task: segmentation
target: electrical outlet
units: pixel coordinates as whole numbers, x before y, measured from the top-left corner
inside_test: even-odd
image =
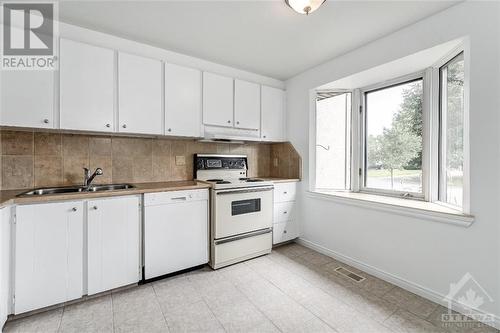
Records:
[[[278,167],[278,158],[273,158],[273,165],[274,167]]]
[[[180,156],[175,156],[175,164],[178,166],[182,166],[186,165],[185,156],[179,155]]]

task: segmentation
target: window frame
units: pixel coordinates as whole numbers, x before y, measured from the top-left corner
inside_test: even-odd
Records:
[[[424,129],[429,125],[425,115],[427,112],[425,93],[428,84],[425,71],[420,71],[411,74],[364,87],[359,89],[360,99],[360,120],[359,118],[360,134],[359,139],[360,145],[358,175],[359,179],[359,192],[371,194],[419,200],[424,200],[428,197],[427,193],[428,185],[426,184],[427,174],[430,171],[424,162],[425,157],[428,153],[427,149],[425,134],[429,132]],[[422,94],[423,92],[422,109],[423,130],[422,137],[422,193],[403,191],[372,188],[366,186],[367,168],[366,169],[367,157],[367,107],[366,103],[367,101],[366,94],[408,83],[414,82],[422,79]]]
[[[440,206],[456,211],[464,215],[470,215],[470,121],[469,116],[470,72],[469,45],[466,41],[462,42],[440,59],[427,68],[416,72],[356,89],[330,89],[333,91],[341,93],[351,92],[351,129],[350,190],[332,190],[324,191],[320,188],[316,188],[316,97],[317,89],[310,89],[309,94],[310,107],[309,120],[310,127],[309,136],[309,159],[310,163],[309,173],[310,181],[308,185],[310,192],[322,195],[335,195],[336,192],[348,194],[349,192],[370,195],[378,195],[382,197],[402,198],[408,200],[421,201]],[[423,115],[422,177],[422,194],[417,196],[403,197],[401,192],[382,190],[363,187],[365,177],[364,172],[365,160],[364,151],[366,130],[365,99],[364,93],[419,79],[423,78],[423,101],[422,108]],[[456,57],[463,52],[464,62],[464,124],[463,145],[464,149],[463,196],[462,208],[439,200],[440,196],[440,153],[441,136],[440,129],[442,125],[440,117],[440,68]]]
[[[314,96],[313,100],[314,106],[313,118],[313,123],[314,131],[312,131],[313,145],[311,151],[311,158],[314,162],[310,172],[311,177],[314,190],[327,190],[339,192],[353,192],[352,183],[352,171],[353,149],[353,111],[354,95],[353,90],[343,89],[331,89],[327,90],[323,89],[321,90],[314,90]],[[345,127],[346,135],[346,154],[346,160],[345,189],[329,189],[318,187],[316,187],[316,171],[317,159],[316,148],[318,145],[317,140],[317,97],[318,93],[329,93],[337,95],[350,94],[350,104],[351,108],[350,112],[346,107],[346,123]]]
[[[435,194],[435,202],[447,207],[459,210],[467,214],[470,213],[470,170],[469,113],[469,77],[468,64],[465,49],[460,47],[451,52],[434,65],[434,79],[437,83],[436,92],[436,105],[438,121],[437,129],[438,133],[437,154],[436,161],[437,165],[436,170],[436,174],[437,190]],[[461,55],[463,57],[464,65],[464,97],[463,120],[463,169],[462,200],[462,206],[457,206],[446,202],[445,170],[443,168],[444,155],[446,151],[443,147],[446,143],[445,134],[443,130],[446,118],[443,117],[443,94],[441,93],[442,81],[441,69],[449,64]]]

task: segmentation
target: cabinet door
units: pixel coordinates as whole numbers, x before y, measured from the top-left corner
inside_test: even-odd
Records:
[[[233,127],[233,79],[231,78],[211,73],[203,72],[203,122],[205,125],[209,125],[229,127]]]
[[[160,61],[143,57],[119,52],[118,58],[118,103],[119,117],[118,131],[126,133],[155,134],[162,134],[162,125],[163,121],[162,106],[162,65]]]
[[[260,85],[253,83],[239,80],[235,80],[234,85],[234,106],[235,122],[234,126],[238,128],[254,130],[259,130],[260,126]]]
[[[165,116],[166,120],[165,127],[167,135],[194,137],[201,137],[201,107],[202,95],[201,72],[198,70],[172,64],[165,64]]]
[[[148,279],[207,263],[208,259],[208,200],[201,201],[183,202],[146,207],[145,212],[144,234],[145,278]]]
[[[139,197],[120,197],[88,201],[88,295],[139,282],[140,232]]]
[[[10,275],[11,235],[11,220],[10,207],[6,207],[0,210],[0,327],[3,327],[9,313],[11,301],[10,296]]]
[[[60,123],[62,129],[69,129],[99,131],[114,131],[114,106],[114,51],[109,49],[94,46],[65,39],[61,39],[60,44]]]
[[[41,128],[54,128],[54,71],[35,71],[27,70],[25,71],[2,71],[1,75],[0,118],[0,125]]]
[[[25,205],[16,207],[15,256],[15,314],[21,313],[82,297],[83,287],[83,218],[83,202],[60,202],[45,204]]]
[[[262,98],[262,115],[261,138],[265,141],[284,141],[284,91],[273,87],[262,86],[261,96]]]

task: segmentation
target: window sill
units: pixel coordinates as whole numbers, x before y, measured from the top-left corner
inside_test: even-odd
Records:
[[[474,216],[464,214],[461,212],[440,204],[408,199],[397,198],[363,193],[334,191],[307,191],[307,197],[332,201],[365,208],[370,208],[382,211],[389,212],[411,217],[419,218],[466,227],[470,227],[474,221]]]

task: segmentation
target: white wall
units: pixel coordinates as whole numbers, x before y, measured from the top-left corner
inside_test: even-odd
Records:
[[[483,310],[500,316],[500,125],[500,74],[500,4],[496,2],[464,2],[305,72],[287,81],[288,133],[290,140],[302,156],[304,163],[304,180],[300,194],[301,214],[301,238],[378,270],[425,296],[437,298],[448,293],[450,283],[458,281],[466,272],[470,272],[495,300],[496,305],[489,303]],[[397,59],[451,40],[468,36],[470,40],[470,86],[471,212],[476,218],[474,224],[468,228],[402,216],[390,213],[355,207],[308,196],[309,180],[309,90],[318,86]]]
[[[94,45],[118,50],[134,54],[162,60],[166,62],[185,66],[232,77],[278,88],[283,89],[285,85],[283,81],[239,69],[215,63],[210,61],[167,50],[104,33],[65,23],[59,22],[58,28],[60,37],[82,42]]]

